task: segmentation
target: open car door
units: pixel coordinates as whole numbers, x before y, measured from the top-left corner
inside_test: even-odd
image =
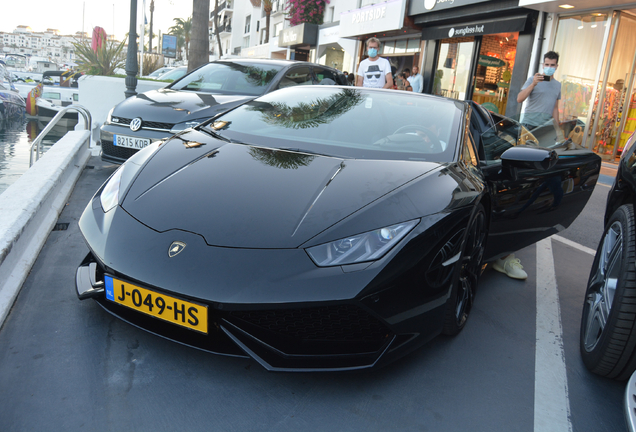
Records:
[[[478,148],[481,169],[487,181],[492,204],[490,230],[484,260],[490,261],[523,248],[566,228],[575,220],[587,203],[598,179],[601,165],[601,158],[591,151],[568,142],[554,142],[554,134],[548,142],[541,142],[517,121],[487,111],[477,104],[471,103],[473,108],[470,128]]]

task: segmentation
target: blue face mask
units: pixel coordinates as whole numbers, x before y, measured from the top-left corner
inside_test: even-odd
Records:
[[[378,53],[378,52],[376,48],[369,48],[368,51],[368,56],[372,58],[376,57]]]
[[[556,69],[555,67],[544,67],[544,75],[551,76],[555,73]]]

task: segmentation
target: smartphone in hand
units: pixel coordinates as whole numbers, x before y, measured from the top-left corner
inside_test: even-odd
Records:
[[[543,75],[543,81],[547,81],[546,82],[551,80],[551,76],[547,75]]]

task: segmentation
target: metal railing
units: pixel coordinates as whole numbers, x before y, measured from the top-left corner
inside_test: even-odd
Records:
[[[91,115],[87,108],[77,104],[75,105],[70,105],[61,109],[52,119],[32,143],[30,150],[30,158],[29,167],[33,166],[33,157],[34,149],[36,154],[35,161],[37,161],[42,153],[42,148],[41,144],[44,138],[57,124],[67,112],[74,110],[81,114],[84,120],[84,129],[90,131],[92,120]]]

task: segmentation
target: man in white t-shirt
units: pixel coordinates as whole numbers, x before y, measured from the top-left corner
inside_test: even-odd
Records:
[[[391,68],[389,61],[383,58],[379,57],[379,51],[380,43],[379,39],[372,37],[366,41],[368,58],[362,61],[358,67],[357,74],[356,86],[375,88],[393,88],[393,80]]]

